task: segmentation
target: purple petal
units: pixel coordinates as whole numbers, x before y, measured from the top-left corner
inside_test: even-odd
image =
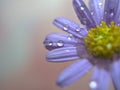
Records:
[[[115,61],[112,66],[111,74],[113,82],[115,89],[116,90],[120,90],[120,59],[119,61]]]
[[[80,28],[80,26],[74,22],[66,18],[60,17],[58,18],[56,18],[53,23],[54,24],[59,28],[60,28],[65,31],[79,38],[85,38],[83,37],[87,36],[88,33],[86,29]]]
[[[104,12],[103,8],[103,4],[102,0],[90,0],[89,3],[91,14],[93,16],[94,20],[95,21],[97,25],[99,25],[103,18],[103,10]]]
[[[88,72],[92,67],[92,65],[88,60],[84,59],[82,60],[81,60],[71,65],[63,71],[60,75],[57,80],[57,84],[61,87],[63,87],[67,86],[71,84],[80,78]]]
[[[111,21],[114,21],[114,17],[117,11],[119,3],[119,0],[105,0],[105,4],[104,15],[104,20],[108,23],[106,24],[110,24]]]
[[[45,47],[49,50],[55,49],[58,48],[67,47],[71,46],[75,46],[75,45],[84,43],[84,41],[83,40],[79,40],[79,41],[71,35],[62,34],[54,33],[52,34],[47,35],[47,36],[44,42]]]
[[[91,14],[89,10],[85,4],[82,0],[73,0],[73,5],[77,15],[82,24],[86,25],[88,29],[89,28],[96,27],[96,25],[94,19],[93,19]]]
[[[51,62],[62,62],[74,60],[79,59],[79,55],[78,57],[76,47],[65,47],[61,48],[55,49],[47,53],[49,54],[46,55],[46,59]]]
[[[96,67],[92,76],[92,79],[89,85],[91,89],[92,90],[109,90],[109,83],[110,77],[108,72],[102,68]]]
[[[120,25],[120,0],[119,1],[119,3],[117,4],[119,4],[117,9],[116,14],[114,18],[114,20],[116,23],[116,24]]]
[[[78,54],[80,58],[87,58],[89,55],[87,50],[85,46],[83,45],[79,45],[77,46],[76,46]]]

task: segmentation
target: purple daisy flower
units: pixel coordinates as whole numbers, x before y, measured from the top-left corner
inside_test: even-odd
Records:
[[[57,84],[61,87],[64,87],[69,85],[83,76],[94,66],[94,71],[89,85],[91,90],[109,90],[109,83],[110,79],[111,79],[115,88],[115,90],[120,90],[120,68],[119,70],[120,62],[120,11],[120,0],[104,0],[106,1],[100,0],[89,0],[89,8],[87,7],[83,1],[84,0],[73,0],[73,5],[78,18],[79,18],[80,22],[85,26],[83,27],[72,21],[66,18],[62,17],[56,18],[53,23],[59,28],[66,32],[70,33],[68,34],[59,34],[57,33],[49,34],[46,38],[44,42],[45,47],[49,50],[50,50],[46,56],[46,59],[50,62],[64,62],[73,60],[77,60],[78,61],[71,65],[63,71],[60,75],[57,80]]]

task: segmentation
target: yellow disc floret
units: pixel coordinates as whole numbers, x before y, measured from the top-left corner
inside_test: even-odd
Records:
[[[88,31],[88,35],[85,39],[85,44],[87,48],[89,54],[93,55],[94,57],[101,58],[112,58],[114,55],[119,54],[120,54],[120,26],[115,25],[115,23],[114,22],[110,22],[112,23],[108,26],[105,22],[101,22],[101,26],[97,26],[96,28],[92,28]]]

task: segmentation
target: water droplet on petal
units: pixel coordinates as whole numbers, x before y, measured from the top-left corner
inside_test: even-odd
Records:
[[[80,9],[83,10],[84,10],[84,7],[81,6]]]
[[[94,12],[92,10],[91,15],[94,15]]]
[[[70,33],[70,35],[68,35],[67,39],[70,40],[72,40],[72,36],[73,37]]]
[[[65,45],[64,44],[62,40],[61,40],[57,42],[57,46],[61,47]]]
[[[48,42],[48,46],[52,46],[53,44],[53,42]]]
[[[89,85],[90,88],[92,89],[96,89],[97,87],[97,83],[95,81],[91,81]]]
[[[114,13],[112,13],[114,12],[110,13],[110,16],[113,17]]]
[[[79,27],[77,30],[76,28],[76,32],[79,32],[80,31]]]
[[[102,5],[101,1],[100,3],[98,3],[99,6],[103,6]]]
[[[62,28],[66,31],[69,29],[66,27]]]
[[[101,26],[102,26],[101,22],[100,25]]]

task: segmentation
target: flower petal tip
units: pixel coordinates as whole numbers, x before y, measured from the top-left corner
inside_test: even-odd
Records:
[[[64,88],[65,86],[62,82],[58,81],[56,81],[56,83],[59,87]]]

